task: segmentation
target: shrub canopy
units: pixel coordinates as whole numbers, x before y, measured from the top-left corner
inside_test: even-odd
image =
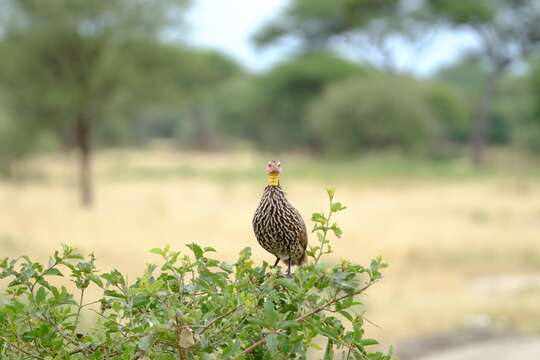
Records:
[[[229,264],[211,257],[214,248],[188,244],[191,256],[168,248],[150,250],[161,258],[161,265],[148,265],[143,274],[132,283],[118,270],[98,272],[93,254],[85,259],[72,248],[65,246],[51,257],[47,265],[40,264],[25,256],[14,259],[6,258],[0,261],[0,278],[8,281],[0,311],[0,358],[5,359],[263,359],[306,359],[310,350],[324,345],[324,359],[333,359],[335,352],[341,352],[351,359],[390,360],[392,355],[369,350],[378,342],[365,336],[363,310],[357,297],[381,278],[381,269],[386,266],[380,258],[375,258],[367,268],[344,260],[334,265],[319,262],[322,256],[331,252],[329,235],[341,236],[341,229],[331,221],[332,215],[344,209],[342,204],[333,200],[335,189],[328,189],[330,212],[313,214],[317,244],[309,249],[310,263],[297,269],[292,278],[283,277],[277,270],[270,271],[267,263],[255,265],[249,248],[242,250],[237,261]],[[55,286],[54,277],[69,277],[77,291],[73,293],[63,286]],[[96,320],[89,329],[82,328],[80,318],[87,313],[93,314]],[[87,299],[90,287],[97,288],[101,294],[97,299]]]

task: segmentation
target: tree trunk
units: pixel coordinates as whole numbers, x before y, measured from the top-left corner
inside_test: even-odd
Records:
[[[93,189],[91,165],[91,134],[90,121],[86,114],[80,113],[76,121],[75,136],[76,146],[78,154],[79,177],[78,181],[79,185],[80,202],[81,206],[88,208],[93,204]]]
[[[194,138],[195,143],[193,144],[196,148],[207,151],[215,150],[216,145],[212,136],[209,123],[208,122],[207,113],[197,105],[194,105],[191,111],[193,124]]]
[[[489,130],[490,126],[490,119],[492,108],[493,96],[494,98],[496,84],[502,72],[502,69],[496,69],[490,72],[486,80],[478,113],[474,121],[471,139],[471,150],[472,162],[475,167],[481,166],[483,162],[484,148],[488,141]]]

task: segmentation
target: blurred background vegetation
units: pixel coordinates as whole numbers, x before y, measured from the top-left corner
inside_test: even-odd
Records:
[[[185,17],[190,1],[48,1],[1,1],[0,134],[2,174],[12,175],[13,165],[23,157],[42,151],[74,149],[79,155],[81,202],[92,203],[91,153],[96,149],[124,146],[143,146],[161,138],[182,149],[227,150],[243,147],[269,151],[296,151],[319,156],[353,157],[367,152],[390,151],[440,161],[463,156],[470,143],[473,164],[482,165],[486,146],[497,145],[526,154],[540,152],[540,64],[537,51],[540,44],[540,12],[537,1],[478,1],[473,3],[444,0],[355,0],[292,0],[280,15],[267,21],[253,36],[254,45],[267,48],[282,41],[292,41],[296,44],[289,57],[261,73],[252,73],[221,52],[191,47],[182,35],[187,31]],[[417,46],[434,39],[433,32],[463,28],[478,38],[478,50],[463,53],[459,61],[421,79],[399,70],[391,44],[397,40]]]
[[[102,238],[103,254],[114,235],[132,243],[146,233],[138,251],[157,246],[153,235],[168,243],[184,236],[200,243],[207,229],[251,243],[249,222],[259,191],[264,185],[263,163],[269,155],[280,156],[305,217],[314,210],[313,183],[340,183],[356,208],[380,216],[362,228],[351,218],[352,235],[387,239],[367,249],[389,255],[389,263],[402,270],[413,263],[432,268],[430,286],[423,283],[409,285],[438,307],[436,283],[453,284],[472,273],[521,273],[540,265],[540,255],[534,241],[538,239],[540,204],[534,200],[539,191],[538,174],[540,147],[540,2],[536,0],[289,0],[278,14],[270,17],[252,34],[251,43],[260,53],[286,45],[280,60],[259,71],[249,70],[236,59],[217,50],[198,47],[188,41],[190,29],[186,16],[197,0],[0,0],[0,170],[5,234],[0,233],[0,244],[6,252],[57,248],[52,242],[72,241],[97,251]],[[476,45],[423,77],[399,65],[399,47],[413,49],[413,62],[425,55],[420,50],[444,39],[450,32],[474,39]],[[538,305],[516,303],[515,308],[507,298],[497,310],[506,309],[505,321],[530,328],[524,313],[539,315]],[[454,314],[496,312],[482,300],[464,297]],[[451,310],[447,319],[419,321],[419,331],[430,331],[459,323]],[[64,190],[78,188],[80,205],[96,204],[92,212],[82,213],[65,197]],[[394,324],[391,311],[386,327],[391,335],[410,335],[412,331]],[[232,199],[236,202],[235,212],[225,207],[208,208],[209,204]],[[173,224],[179,218],[192,228],[193,234]],[[123,254],[107,254],[105,260],[114,265]],[[235,22],[250,14],[223,14]],[[236,181],[249,184],[240,193],[232,184]],[[246,219],[228,222],[233,213],[244,214]],[[419,299],[410,306],[429,312]],[[406,324],[416,312],[398,317]],[[148,224],[133,224],[141,217],[150,219]],[[389,233],[382,231],[394,222],[397,227]],[[94,182],[103,198],[95,199]],[[218,222],[214,229],[208,229],[208,222]],[[401,296],[389,290],[385,297]],[[457,263],[461,270],[449,275]],[[130,208],[125,218],[118,214]],[[425,223],[435,224],[427,232]],[[476,227],[487,225],[486,233]]]

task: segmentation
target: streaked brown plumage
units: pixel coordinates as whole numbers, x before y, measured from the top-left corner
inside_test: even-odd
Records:
[[[253,218],[253,229],[258,242],[264,249],[276,256],[275,268],[280,260],[284,261],[288,266],[287,274],[290,275],[290,269],[291,265],[300,265],[304,263],[306,259],[307,237],[307,232],[305,224],[300,214],[297,209],[293,207],[287,199],[284,192],[280,186],[278,177],[282,167],[278,161],[270,161],[267,167],[269,178],[269,183],[265,188],[258,207]]]

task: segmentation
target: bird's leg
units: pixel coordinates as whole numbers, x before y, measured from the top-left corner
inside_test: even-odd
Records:
[[[287,273],[287,277],[291,277],[291,257],[288,258],[288,262],[287,265],[288,263]]]
[[[272,269],[276,268],[280,260],[280,258],[278,257],[276,257],[276,260],[274,264],[272,264],[274,265],[269,268]],[[269,272],[264,275],[267,277],[271,275],[271,272]]]

